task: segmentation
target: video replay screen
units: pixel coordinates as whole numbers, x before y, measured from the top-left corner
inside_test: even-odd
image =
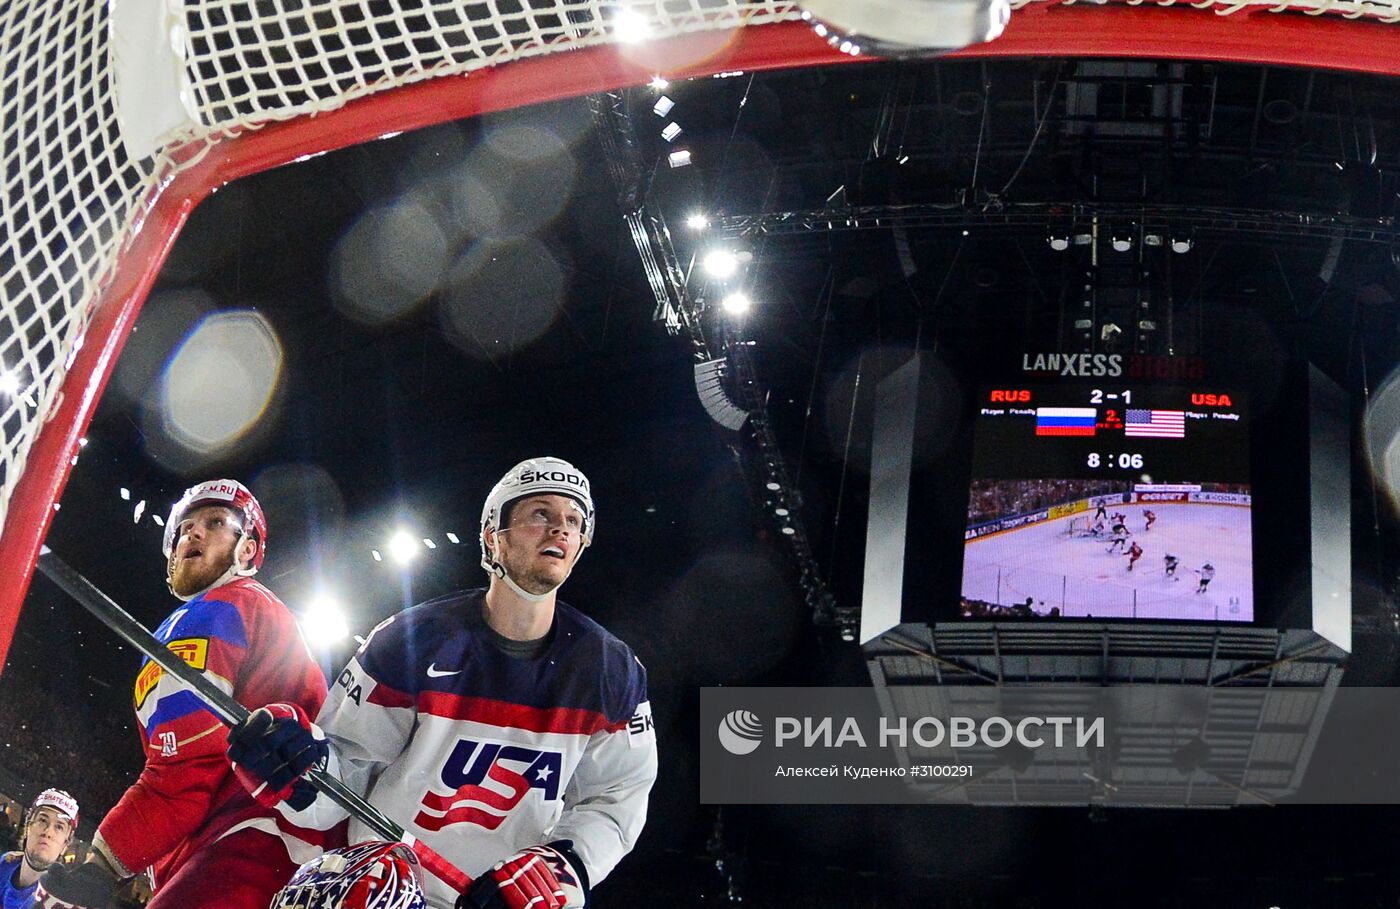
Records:
[[[1247,405],[1238,392],[1180,386],[1045,384],[982,389],[976,422],[960,604],[963,617],[970,619],[1091,619],[1247,622],[1254,621]]]

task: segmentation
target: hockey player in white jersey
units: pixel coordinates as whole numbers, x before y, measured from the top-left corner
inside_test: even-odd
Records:
[[[1198,588],[1194,591],[1198,594],[1205,593],[1208,586],[1213,579],[1215,575],[1216,570],[1211,563],[1207,562],[1195,572],[1199,578]]]
[[[375,629],[340,676],[315,724],[308,729],[293,717],[257,710],[234,740],[229,757],[275,792],[287,792],[309,765],[325,757],[326,768],[475,882],[463,895],[427,866],[424,889],[432,909],[575,909],[632,848],[645,822],[648,795],[657,773],[657,755],[644,669],[627,646],[555,596],[596,531],[588,480],[575,467],[556,458],[536,458],[515,465],[488,494],[481,520],[482,565],[490,572],[490,587],[449,594],[396,615]],[[344,812],[322,796],[301,812],[281,808],[292,821],[323,830],[344,819]],[[372,838],[370,830],[351,819],[350,842]]]

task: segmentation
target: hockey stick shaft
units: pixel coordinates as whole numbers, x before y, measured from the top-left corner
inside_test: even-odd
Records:
[[[224,724],[236,728],[249,714],[249,710],[169,649],[124,609],[45,546],[37,562],[38,569],[95,617],[130,645],[175,677],[196,694]],[[338,778],[317,768],[311,768],[305,776],[322,794],[365,824],[384,840],[401,841],[405,839],[403,828],[342,783]],[[426,868],[463,891],[472,880],[416,838],[410,843]]]

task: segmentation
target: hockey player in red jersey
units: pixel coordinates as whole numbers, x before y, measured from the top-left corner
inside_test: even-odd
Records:
[[[36,907],[106,909],[121,882],[150,867],[155,892],[148,909],[264,909],[301,863],[313,857],[327,841],[328,834],[298,828],[284,820],[272,806],[260,804],[237,779],[226,757],[226,727],[192,692],[147,659],[136,676],[134,702],[146,763],[139,777],[100,824],[86,862],[72,869],[56,866],[41,878]],[[217,479],[190,488],[173,508],[166,526],[163,547],[169,589],[183,604],[160,625],[155,636],[250,709],[272,701],[285,701],[314,716],[326,697],[326,679],[303,642],[291,614],[275,595],[252,578],[264,560],[268,528],[260,505],[242,483]]]
[[[1128,551],[1129,559],[1128,571],[1132,571],[1134,563],[1140,559],[1143,554],[1143,549],[1135,540]]]
[[[432,909],[576,909],[634,845],[645,821],[648,796],[658,767],[645,670],[627,646],[555,595],[596,533],[588,479],[568,462],[539,457],[514,466],[489,493],[482,511],[480,542],[490,587],[452,593],[404,611],[378,626],[338,678],[314,727],[276,711],[257,711],[233,738],[230,757],[275,792],[292,792],[299,775],[325,752],[327,769],[475,882],[463,895],[427,861],[424,891]],[[304,811],[286,813],[295,823],[323,828],[346,815],[322,797]],[[351,821],[352,842],[373,836],[361,823]]]
[[[1156,514],[1151,509],[1144,509],[1142,513],[1145,520],[1145,531],[1150,531],[1157,518]]]

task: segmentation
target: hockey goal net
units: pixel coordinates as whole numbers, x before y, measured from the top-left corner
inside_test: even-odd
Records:
[[[4,58],[0,151],[4,168],[0,279],[0,659],[4,657],[35,559],[84,431],[142,301],[187,215],[213,188],[257,171],[394,132],[508,107],[642,83],[658,72],[670,78],[849,61],[800,22],[795,0],[120,0],[11,0],[0,6],[0,51]],[[1181,4],[1120,3],[1022,3],[1002,39],[967,53],[994,56],[1105,56],[1261,62],[1400,73],[1400,0],[1283,0]]]
[[[1074,537],[1083,537],[1091,535],[1091,518],[1086,514],[1080,514],[1070,518],[1062,532],[1067,536]]]

